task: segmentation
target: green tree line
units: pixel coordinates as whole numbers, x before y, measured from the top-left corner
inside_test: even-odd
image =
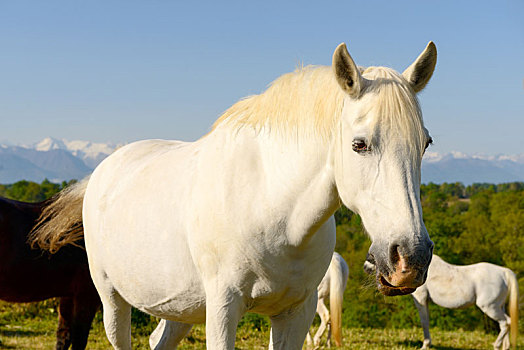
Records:
[[[456,264],[469,264],[484,261],[511,268],[518,276],[521,295],[524,295],[524,182],[501,184],[474,184],[467,187],[460,183],[429,184],[421,186],[421,200],[425,224],[432,239],[435,243],[435,252],[448,262]],[[418,314],[410,296],[384,297],[377,292],[373,278],[365,274],[362,267],[371,242],[365,232],[360,217],[343,207],[336,212],[337,230],[336,250],[344,257],[350,268],[350,274],[344,300],[343,323],[345,327],[388,327],[399,328],[419,326]],[[449,310],[430,304],[431,326],[437,326],[443,329],[474,329],[483,328],[495,330],[497,327],[475,307],[461,310]],[[23,201],[40,201],[48,198],[71,183],[54,184],[46,180],[40,184],[24,181],[8,185],[0,185],[0,196]],[[268,327],[268,319],[250,314],[241,323],[255,328]],[[149,318],[134,314],[134,319],[150,331]],[[522,296],[519,309],[522,316]]]
[[[46,200],[67,186],[77,181],[75,179],[68,182],[64,181],[59,184],[53,183],[46,179],[39,184],[35,182],[23,180],[12,184],[0,184],[0,196],[11,199],[26,202],[38,202]]]

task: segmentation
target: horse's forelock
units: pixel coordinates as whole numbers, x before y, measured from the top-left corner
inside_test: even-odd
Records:
[[[369,67],[364,70],[363,76],[370,81],[366,87],[366,91],[376,93],[376,98],[372,100],[373,105],[369,107],[375,111],[371,115],[375,116],[371,123],[374,135],[397,135],[405,142],[405,146],[412,150],[413,161],[419,160],[422,155],[428,136],[423,122],[421,109],[416,95],[402,75],[392,69],[384,67]]]

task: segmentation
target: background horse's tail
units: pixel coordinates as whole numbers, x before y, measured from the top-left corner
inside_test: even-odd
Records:
[[[509,290],[510,291],[509,298],[510,324],[510,341],[513,348],[516,349],[517,347],[518,321],[518,300],[519,296],[518,283],[516,276],[514,272],[508,269],[506,274],[508,278]]]
[[[343,296],[346,285],[348,279],[349,271],[348,265],[345,261],[339,254],[335,252],[332,259],[330,275],[330,314],[332,333],[337,346],[342,346],[342,312]]]
[[[49,200],[48,204],[45,205],[39,218],[28,238],[28,242],[34,247],[38,246],[42,249],[47,250],[54,253],[64,246],[70,244],[83,247],[78,241],[83,239],[82,210],[84,196],[89,178],[89,177],[79,182],[68,187],[61,191]]]

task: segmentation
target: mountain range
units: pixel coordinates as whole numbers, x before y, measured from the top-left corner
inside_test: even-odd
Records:
[[[120,145],[109,143],[94,143],[87,141],[71,141],[56,139],[48,137],[37,143],[29,145],[12,145],[4,144],[0,145],[0,184],[12,183],[21,180],[40,182],[47,178],[54,183],[72,179],[80,179],[91,173],[97,165]]]
[[[37,143],[29,145],[14,145],[4,144],[0,145],[0,183],[4,184],[13,183],[20,180],[26,180],[40,182],[47,178],[53,182],[82,178],[91,173],[98,164],[122,144],[104,143],[95,143],[87,141],[57,139],[49,137]],[[469,155],[459,152],[454,152],[443,154],[432,152],[426,152],[422,166],[422,183],[461,182],[466,185],[479,182],[498,183],[524,181],[524,154],[491,156],[483,155]]]

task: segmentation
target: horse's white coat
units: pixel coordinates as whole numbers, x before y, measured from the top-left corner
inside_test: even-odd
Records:
[[[436,255],[434,255],[428,271],[428,275],[426,283],[417,289],[412,295],[419,313],[424,334],[423,350],[431,346],[431,339],[429,331],[429,324],[428,301],[432,301],[437,305],[448,308],[463,308],[476,304],[485,314],[499,323],[501,329],[493,348],[498,349],[502,345],[504,350],[510,349],[509,324],[514,321],[505,312],[505,304],[512,287],[518,288],[515,275],[510,269],[488,263],[479,263],[471,265],[460,266],[449,264]]]
[[[315,98],[314,110],[301,116],[305,120],[316,117],[321,125],[333,125],[317,135],[313,122],[306,123],[295,117],[289,124],[280,116],[279,123],[274,123],[271,114],[267,119],[243,120],[243,115],[231,115],[239,122],[222,121],[207,135],[194,143],[154,140],[137,142],[121,148],[101,163],[91,176],[84,199],[83,214],[86,247],[92,276],[104,306],[104,323],[109,340],[116,349],[131,349],[129,320],[131,305],[145,312],[178,323],[179,335],[188,331],[186,324],[206,322],[207,349],[233,349],[237,323],[246,310],[269,315],[272,323],[270,349],[300,349],[313,318],[317,299],[317,288],[330,262],[335,242],[334,220],[331,216],[342,201],[360,214],[372,238],[383,243],[376,252],[387,251],[390,244],[403,240],[403,249],[413,252],[413,261],[429,261],[430,241],[422,221],[419,201],[420,163],[427,135],[409,79],[389,69],[375,68],[357,79],[366,79],[366,89],[357,100],[342,92],[329,68],[309,68],[325,81],[322,92],[316,91],[316,81],[307,75],[293,85],[285,79],[274,84],[284,88],[269,101],[272,106]],[[351,151],[351,142],[357,136],[365,136],[376,149],[364,155]],[[397,126],[383,119],[382,110],[400,114],[394,117],[403,122]],[[424,275],[427,265],[413,265],[416,275]],[[340,105],[335,109],[329,99],[341,96]],[[383,104],[383,89],[391,90]],[[305,130],[302,123],[314,126]],[[334,109],[335,115],[324,115]],[[384,74],[374,81],[375,74]],[[418,279],[412,286],[423,282]]]

